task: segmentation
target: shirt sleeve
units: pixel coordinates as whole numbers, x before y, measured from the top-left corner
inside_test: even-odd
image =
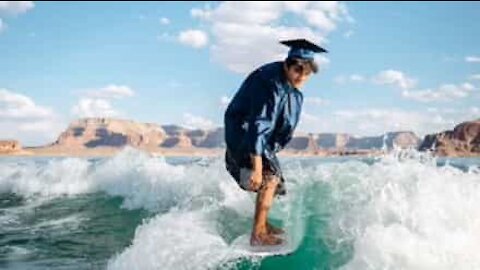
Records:
[[[248,149],[250,154],[261,155],[263,154],[268,141],[274,130],[279,111],[278,106],[280,102],[279,97],[273,85],[268,84],[263,78],[257,77],[251,86],[252,88],[250,93],[252,93],[250,102],[251,110],[248,119],[248,129],[247,133],[248,143]]]
[[[292,133],[288,133],[285,137],[280,140],[279,141],[275,143],[275,147],[274,150],[275,152],[279,152],[280,150],[284,149],[287,144],[291,141],[292,137]]]

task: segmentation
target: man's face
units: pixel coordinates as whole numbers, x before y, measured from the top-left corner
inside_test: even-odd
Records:
[[[288,68],[288,70],[286,67],[286,75],[288,80],[292,86],[298,89],[300,89],[309,78],[311,75],[312,71],[308,68],[305,67],[301,65],[293,65]]]

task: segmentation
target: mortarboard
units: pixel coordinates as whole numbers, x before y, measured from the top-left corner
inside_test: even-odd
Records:
[[[290,50],[288,54],[288,57],[304,59],[313,59],[315,53],[325,53],[329,52],[325,49],[305,39],[294,39],[296,40],[291,40],[281,41],[280,43],[289,47],[290,47]]]

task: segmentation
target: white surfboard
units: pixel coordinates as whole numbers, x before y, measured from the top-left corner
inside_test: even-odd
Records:
[[[273,256],[283,256],[291,254],[295,251],[292,240],[287,232],[277,236],[283,239],[282,243],[278,245],[254,246],[250,246],[250,240],[251,234],[249,233],[240,236],[233,241],[230,246],[233,251],[245,256],[256,256],[260,257]]]

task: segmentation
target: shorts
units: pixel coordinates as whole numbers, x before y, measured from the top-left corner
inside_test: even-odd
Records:
[[[226,168],[227,170],[241,188],[247,191],[251,191],[249,189],[250,181],[250,177],[252,173],[252,165],[249,156],[244,156],[241,158],[235,158],[227,148],[225,155]],[[271,181],[275,179],[280,179],[275,192],[275,195],[286,195],[285,183],[279,164],[278,160],[275,155],[270,155],[270,158],[266,158],[265,156],[262,156],[262,187],[267,181]]]

